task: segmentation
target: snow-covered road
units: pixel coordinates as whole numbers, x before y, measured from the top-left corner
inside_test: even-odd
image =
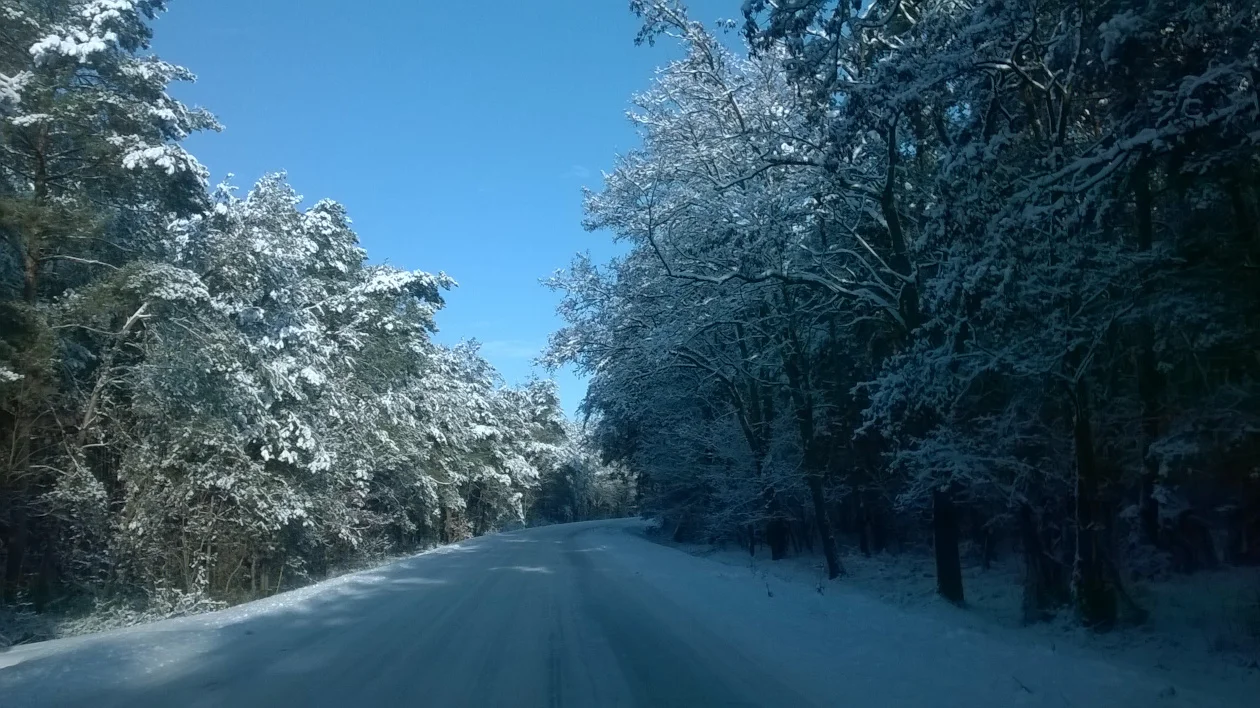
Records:
[[[832,584],[823,595],[807,585],[767,581],[746,570],[715,563],[651,543],[634,533],[640,522],[622,521],[552,526],[475,539],[383,567],[209,615],[166,621],[116,632],[26,646],[0,653],[0,706],[232,706],[714,706],[993,707],[1024,706],[1083,707],[1230,706],[1229,698],[1206,695],[1088,656],[1026,646],[1007,636],[973,632],[930,617],[911,615]]]

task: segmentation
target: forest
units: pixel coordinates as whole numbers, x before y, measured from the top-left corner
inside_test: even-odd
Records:
[[[180,145],[188,135],[220,128],[212,114],[173,99],[167,88],[194,75],[147,52],[162,0],[0,0],[0,469],[0,556],[3,560],[3,611],[31,614],[134,606],[163,614],[197,611],[275,593],[354,565],[527,522],[621,514],[633,500],[625,472],[600,464],[583,432],[564,419],[552,381],[506,386],[472,341],[452,348],[434,342],[435,317],[454,282],[449,276],[373,264],[360,246],[345,209],[335,201],[306,202],[279,172],[246,189],[210,184],[208,170]]]
[[[661,69],[630,111],[643,145],[618,157],[601,188],[586,193],[586,226],[617,241],[623,254],[606,264],[581,256],[552,279],[566,326],[552,337],[547,361],[576,365],[591,378],[584,409],[604,459],[635,471],[644,512],[659,516],[675,541],[728,542],[772,557],[821,551],[830,579],[846,575],[841,544],[867,554],[918,544],[933,549],[938,594],[964,604],[960,556],[1017,553],[1024,565],[1023,614],[1029,623],[1066,609],[1084,626],[1101,630],[1142,620],[1145,610],[1128,589],[1133,579],[1260,562],[1260,72],[1260,4],[1250,0],[746,0],[741,18],[707,29],[674,0],[634,0],[644,26],[637,41],[678,43],[684,56]]]

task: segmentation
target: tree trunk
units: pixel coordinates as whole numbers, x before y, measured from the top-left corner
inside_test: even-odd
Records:
[[[907,279],[902,289],[899,309],[907,336],[918,327],[920,316],[920,306],[915,275],[912,267],[902,224],[901,215],[897,205],[896,192],[898,183],[897,172],[901,146],[898,140],[897,117],[888,124],[886,136],[887,148],[887,162],[885,179],[880,196],[881,213],[885,221],[892,248],[890,262],[894,270]]]
[[[864,501],[859,493],[857,501],[858,506],[857,521],[859,540],[859,549],[863,556],[869,558],[871,555],[871,521],[869,517],[869,511]]]
[[[1026,503],[1020,505],[1019,514],[1020,537],[1025,559],[1025,574],[1023,594],[1023,622],[1029,624],[1046,620],[1051,617],[1053,609],[1063,604],[1064,593],[1061,566],[1046,554],[1041,539],[1041,535],[1030,506]]]
[[[56,567],[54,545],[57,534],[50,535],[42,556],[31,594],[36,613],[43,613],[47,608],[52,598],[56,583]]]
[[[959,551],[959,526],[951,492],[946,489],[938,489],[933,492],[933,514],[934,540],[938,593],[944,598],[957,605],[964,604],[963,584]]]
[[[869,504],[864,504],[865,512],[871,535],[871,544],[873,553],[882,553],[888,548],[889,536],[888,530],[884,524],[884,516],[879,510],[873,510]]]
[[[1143,470],[1139,492],[1139,521],[1145,541],[1161,547],[1159,512],[1159,505],[1154,495],[1158,474],[1158,462],[1148,454],[1150,445],[1158,438],[1160,430],[1160,416],[1161,380],[1154,351],[1154,328],[1149,316],[1143,315],[1139,323],[1139,338],[1138,385],[1142,406],[1142,436]],[[1133,179],[1137,223],[1138,249],[1142,252],[1149,252],[1153,246],[1153,203],[1149,179],[1150,173],[1149,165],[1145,160],[1134,170]],[[1150,295],[1150,286],[1145,284],[1141,287],[1144,299]]]
[[[994,548],[995,544],[992,531],[989,527],[983,515],[975,506],[968,508],[968,515],[970,530],[974,541],[979,547],[981,551],[981,562],[983,570],[990,571],[994,555]]]
[[[3,594],[4,604],[14,604],[17,599],[27,539],[27,520],[24,510],[19,507],[14,507],[11,512]]]
[[[815,522],[818,529],[826,562],[829,579],[835,579],[845,572],[840,560],[837,545],[828,515],[825,499],[822,476],[816,475],[810,475],[808,481],[815,513]]]
[[[1072,593],[1078,617],[1085,626],[1102,631],[1112,628],[1117,620],[1117,602],[1115,590],[1109,579],[1102,531],[1104,523],[1098,501],[1098,471],[1096,466],[1090,414],[1090,392],[1082,376],[1075,384],[1074,441],[1076,464],[1076,552],[1073,567]]]
[[[826,560],[829,578],[834,579],[844,572],[841,564],[824,493],[823,481],[827,466],[827,449],[816,430],[811,361],[808,349],[790,319],[788,325],[782,332],[782,339],[785,344],[782,361],[788,383],[789,394],[793,404],[801,448],[804,454],[804,470],[807,484],[811,493],[815,519]],[[781,290],[785,311],[792,317],[795,312],[794,301],[791,290],[785,284]]]
[[[37,219],[27,234],[22,247],[23,273],[23,299],[27,304],[34,305],[38,298],[39,267],[41,262],[44,237],[41,220]],[[48,200],[48,172],[45,152],[48,146],[49,131],[47,125],[41,127],[35,151],[35,171],[33,178],[34,203],[38,209],[43,207]]]
[[[38,294],[38,259],[35,255],[28,251],[23,256],[23,300],[29,304],[35,304]]]
[[[766,536],[767,544],[771,550],[771,559],[776,561],[787,557],[788,543],[788,525],[786,519],[776,515],[767,524]]]
[[[4,604],[16,603],[28,535],[26,513],[20,506],[14,506],[10,513],[10,524],[3,592]],[[39,244],[42,239],[37,222],[36,226],[28,234],[22,246],[23,280],[23,301],[34,308],[38,300],[39,256]],[[37,154],[37,165],[34,179],[35,203],[42,206],[47,196],[46,169],[42,151],[46,143],[47,129],[42,129]],[[28,446],[32,438],[32,421],[38,417],[33,415],[23,423],[23,413],[20,409],[14,416],[14,428],[12,432],[15,444],[20,432],[24,432],[25,442]],[[26,459],[18,464],[18,468],[8,470],[14,479],[22,479],[30,460],[12,453],[11,459]],[[14,490],[6,490],[13,494],[14,504],[22,504]]]
[[[1245,175],[1241,175],[1230,182],[1227,191],[1230,198],[1234,218],[1236,243],[1245,245],[1253,241],[1257,232],[1258,221],[1244,191],[1244,185]]]

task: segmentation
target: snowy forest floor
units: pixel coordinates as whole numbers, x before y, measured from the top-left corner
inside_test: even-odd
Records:
[[[879,553],[865,558],[854,548],[842,548],[846,576],[827,582],[821,554],[801,554],[774,563],[763,545],[755,557],[734,546],[678,543],[650,530],[646,535],[655,542],[720,563],[745,569],[765,582],[769,594],[780,584],[805,585],[844,603],[846,592],[837,592],[837,584],[907,611],[949,622],[967,630],[987,634],[1007,634],[1024,643],[1037,643],[1055,651],[1059,646],[1098,655],[1108,661],[1150,671],[1167,678],[1170,692],[1174,686],[1251,685],[1260,691],[1260,568],[1229,568],[1132,583],[1128,590],[1151,617],[1139,626],[1125,626],[1106,633],[1092,632],[1076,625],[1067,610],[1050,622],[1028,625],[1022,624],[1022,564],[1016,556],[1002,557],[985,570],[977,560],[964,557],[965,608],[955,607],[937,596],[934,563],[930,549],[903,553]]]

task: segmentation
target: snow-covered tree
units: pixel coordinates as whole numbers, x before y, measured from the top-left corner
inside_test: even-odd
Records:
[[[147,22],[163,8],[160,2],[106,0],[35,2],[7,0],[0,4],[0,223],[5,243],[0,269],[4,327],[0,366],[19,377],[4,398],[1,482],[9,537],[6,598],[14,599],[27,546],[44,544],[41,554],[50,556],[53,544],[42,537],[58,534],[56,528],[30,519],[47,517],[37,499],[53,478],[74,473],[63,464],[68,452],[61,439],[68,402],[60,394],[57,366],[68,368],[72,376],[87,375],[97,363],[91,353],[72,346],[61,355],[63,333],[50,330],[50,300],[140,257],[154,254],[169,215],[187,215],[205,206],[205,170],[177,144],[191,132],[217,127],[209,113],[187,107],[166,94],[170,82],[192,80],[188,71],[143,54],[151,35]]]
[[[0,534],[6,567],[4,600],[43,603],[75,588],[146,594],[166,604],[261,595],[361,557],[491,530],[525,515],[524,502],[565,441],[556,393],[544,382],[507,388],[472,346],[446,350],[430,340],[449,277],[369,263],[343,207],[329,200],[307,205],[280,174],[266,176],[240,198],[229,185],[209,190],[205,170],[179,143],[192,132],[218,128],[211,115],[170,98],[167,85],[194,78],[188,71],[147,54],[151,22],[166,6],[159,0],[0,0],[0,382]]]

